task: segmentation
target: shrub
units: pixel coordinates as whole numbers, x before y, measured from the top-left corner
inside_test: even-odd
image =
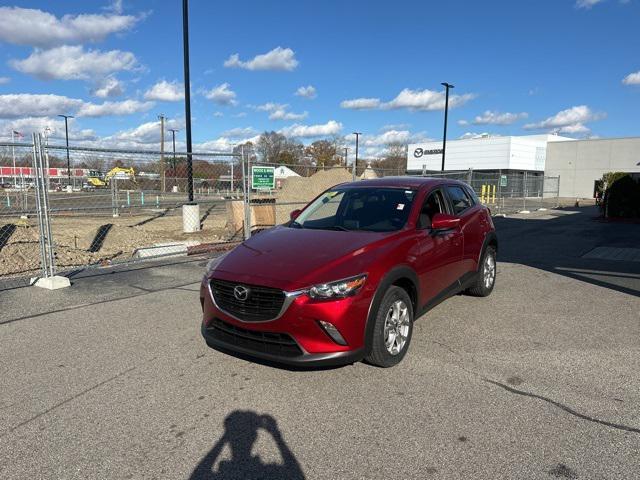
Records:
[[[609,184],[605,194],[605,208],[606,216],[611,217],[622,217],[629,218],[640,217],[640,182],[633,179],[630,175],[626,175],[619,177]]]

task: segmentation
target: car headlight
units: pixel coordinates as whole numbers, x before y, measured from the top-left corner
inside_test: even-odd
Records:
[[[312,286],[309,290],[309,297],[317,299],[342,298],[356,294],[365,282],[367,275],[365,274],[355,276],[327,283],[320,284]]]

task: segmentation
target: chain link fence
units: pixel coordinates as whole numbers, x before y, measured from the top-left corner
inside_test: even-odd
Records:
[[[0,289],[31,284],[32,277],[48,276],[90,267],[105,266],[215,249],[227,243],[239,241],[256,231],[289,221],[291,210],[300,209],[325,190],[340,183],[406,174],[402,169],[379,169],[362,162],[345,166],[289,165],[264,163],[235,154],[215,152],[168,152],[70,147],[43,144],[41,137],[34,134],[32,143],[0,143]],[[527,173],[486,173],[469,171],[427,175],[461,180],[472,186],[482,202],[490,207],[493,213],[507,213],[557,206],[559,178]],[[188,197],[188,155],[192,158],[193,202]],[[256,185],[255,172],[269,171],[271,184]]]

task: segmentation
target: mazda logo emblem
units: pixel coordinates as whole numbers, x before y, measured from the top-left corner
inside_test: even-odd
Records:
[[[416,148],[414,152],[414,157],[418,158],[422,157],[424,152],[422,148]]]
[[[249,293],[250,292],[248,288],[240,285],[236,285],[238,286],[235,286],[233,292],[234,296],[237,300],[244,301],[248,299]]]

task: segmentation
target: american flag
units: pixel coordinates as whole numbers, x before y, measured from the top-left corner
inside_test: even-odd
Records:
[[[13,130],[12,134],[13,132],[13,134],[18,136],[19,137],[23,137],[24,135],[17,131]]]

